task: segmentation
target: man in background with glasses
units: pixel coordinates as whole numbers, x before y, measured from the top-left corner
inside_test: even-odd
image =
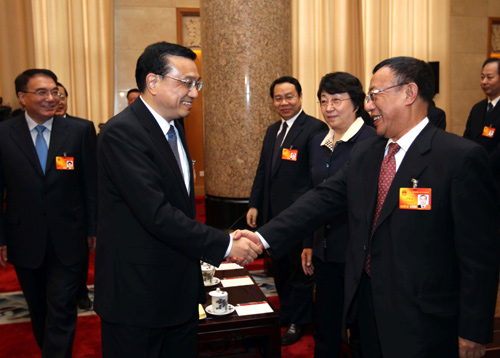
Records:
[[[7,261],[13,264],[29,308],[34,335],[44,357],[71,357],[77,317],[76,295],[86,256],[87,242],[96,235],[97,211],[96,137],[93,123],[86,121],[69,121],[55,114],[60,101],[56,75],[51,71],[43,69],[30,69],[19,75],[14,82],[20,103],[27,109],[24,113],[0,124],[0,194],[5,192],[6,210],[0,219],[0,265],[5,266]]]
[[[185,136],[177,120],[188,116],[203,84],[195,64],[196,54],[186,47],[164,42],[149,45],[138,59],[136,69],[136,83],[141,93],[140,97],[123,111],[107,122],[98,139],[99,211],[95,274],[95,294],[94,307],[101,319],[103,357],[135,358],[140,357],[195,357],[197,345],[198,303],[205,302],[206,296],[199,260],[218,266],[225,257],[240,257],[242,262],[252,262],[263,250],[248,239],[233,240],[230,235],[196,221],[193,173]]]
[[[429,125],[427,111],[434,94],[432,70],[426,62],[409,57],[395,57],[381,62],[374,69],[365,106],[374,121],[378,136],[358,143],[353,149],[348,163],[332,177],[301,197],[296,203],[258,231],[258,235],[248,232],[241,233],[255,240],[259,235],[264,245],[276,255],[284,255],[302,237],[345,210],[348,214],[349,230],[345,274],[344,337],[349,324],[358,324],[364,358],[401,358],[482,357],[485,353],[485,344],[492,341],[500,258],[498,195],[485,150],[477,144]],[[418,195],[426,195],[428,200],[425,208],[418,208]]]
[[[263,143],[260,158],[249,201],[249,209],[247,213],[247,224],[253,228],[257,228],[257,217],[261,217],[264,223],[270,220],[292,204],[295,200],[312,187],[310,176],[310,144],[315,135],[322,131],[326,132],[328,128],[325,123],[306,114],[302,109],[302,91],[299,81],[292,77],[284,76],[274,81],[270,88],[270,94],[275,110],[281,119],[267,128]],[[298,243],[286,253],[280,260],[272,258],[272,268],[277,291],[280,301],[280,315],[281,323],[287,327],[281,339],[281,345],[289,345],[298,341],[304,333],[306,327],[312,320],[312,292],[314,284],[314,279],[303,272],[301,264],[302,243]]]

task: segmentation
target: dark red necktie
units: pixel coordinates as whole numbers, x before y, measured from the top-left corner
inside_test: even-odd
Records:
[[[395,154],[400,150],[400,146],[396,143],[390,143],[389,146],[388,152],[382,162],[381,167],[379,178],[378,187],[378,191],[377,204],[374,219],[372,226],[370,237],[370,245],[371,247],[371,241],[376,224],[382,207],[394,177],[396,173],[396,165]],[[370,247],[366,257],[365,264],[365,269],[366,273],[370,276],[371,275],[370,258]]]

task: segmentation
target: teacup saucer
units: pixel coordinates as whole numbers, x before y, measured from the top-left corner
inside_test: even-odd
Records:
[[[211,282],[209,283],[208,283],[204,281],[204,286],[209,287],[214,286],[220,283],[220,279],[216,277],[213,277]]]
[[[205,309],[206,312],[212,315],[218,316],[222,316],[230,314],[234,312],[235,311],[235,307],[231,304],[228,304],[228,308],[226,312],[218,313],[220,312],[214,312],[212,308],[212,305],[207,306]]]

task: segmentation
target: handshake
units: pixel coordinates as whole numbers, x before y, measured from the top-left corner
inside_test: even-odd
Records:
[[[233,244],[230,252],[226,259],[228,262],[232,262],[241,265],[246,265],[252,262],[263,252],[264,246],[256,233],[246,230],[237,230],[231,234],[233,238]]]

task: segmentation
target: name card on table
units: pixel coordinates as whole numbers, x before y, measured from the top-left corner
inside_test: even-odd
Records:
[[[255,302],[243,303],[239,304],[235,307],[238,315],[241,316],[258,314],[271,313],[274,311],[266,301],[261,301],[263,302]]]
[[[223,263],[221,263],[219,267],[215,270],[219,271],[224,270],[229,270],[242,269],[243,267],[235,263],[225,262]]]
[[[222,286],[226,288],[228,287],[232,287],[249,285],[253,285],[254,283],[250,277],[248,276],[240,276],[242,277],[238,277],[226,278],[221,280]]]

